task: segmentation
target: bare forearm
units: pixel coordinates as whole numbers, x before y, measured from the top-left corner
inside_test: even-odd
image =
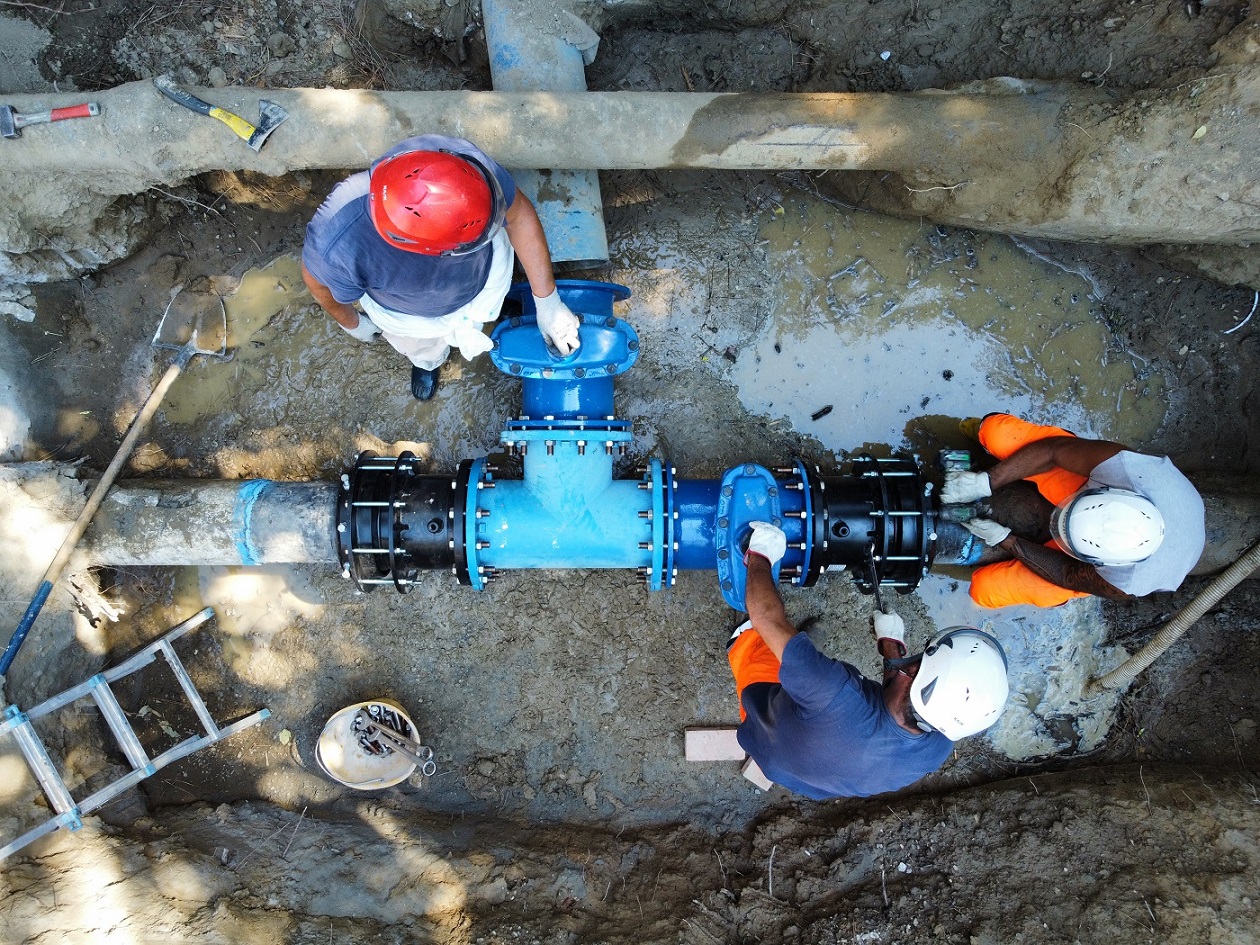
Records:
[[[1058,467],[1088,477],[1095,467],[1120,452],[1124,447],[1109,441],[1087,439],[1069,436],[1055,436],[1031,442],[1022,447],[988,471],[991,489],[995,491],[1003,486]]]
[[[359,316],[357,311],[353,306],[338,302],[332,295],[331,291],[311,274],[303,264],[302,273],[303,279],[314,300],[339,324],[345,328],[353,329],[359,325]]]
[[[752,625],[772,652],[781,660],[784,648],[797,631],[789,621],[781,598],[778,593],[769,562],[761,555],[750,555],[748,563],[745,602]]]
[[[525,273],[533,295],[542,298],[549,297],[556,288],[552,268],[552,262],[542,225],[532,204],[524,194],[519,193],[506,217],[505,228],[514,251]]]
[[[993,491],[1017,481],[1054,469],[1052,438],[1032,442],[1024,446],[989,470],[990,486]]]
[[[1000,546],[1040,577],[1060,587],[1111,599],[1126,599],[1130,596],[1102,578],[1094,566],[1075,559],[1056,549],[1025,540],[1012,534],[1001,542]]]

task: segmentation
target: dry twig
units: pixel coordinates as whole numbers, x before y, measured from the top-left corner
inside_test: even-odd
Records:
[[[285,858],[290,847],[297,834],[308,808],[305,805],[296,825],[294,827],[293,833],[281,854],[281,859]]]
[[[906,189],[911,193],[920,194],[940,190],[952,192],[961,187],[972,182],[971,180],[965,180],[953,185],[941,185],[920,189],[912,188],[906,185]]]

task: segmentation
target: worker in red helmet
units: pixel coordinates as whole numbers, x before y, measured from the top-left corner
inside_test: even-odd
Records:
[[[579,320],[558,297],[545,235],[535,209],[506,170],[469,141],[437,135],[423,135],[404,140],[363,171],[338,184],[308,225],[303,253],[303,278],[316,301],[341,327],[358,340],[371,341],[379,334],[412,362],[411,392],[418,400],[430,400],[437,387],[438,370],[454,346],[469,360],[493,347],[482,326],[496,319],[511,283],[514,261],[519,259],[534,297],[538,326],[547,342],[563,356],[577,349]]]

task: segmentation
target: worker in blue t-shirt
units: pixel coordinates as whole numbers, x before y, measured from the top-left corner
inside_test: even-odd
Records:
[[[940,767],[951,753],[954,741],[992,726],[1004,709],[1008,693],[1006,657],[998,641],[983,631],[961,627],[939,632],[920,656],[906,658],[904,622],[894,612],[874,614],[878,650],[884,658],[883,686],[865,679],[854,666],[824,656],[789,622],[771,570],[787,550],[784,531],[767,522],[753,522],[747,555],[746,605],[749,617],[731,636],[727,654],[735,678],[741,716],[737,739],[770,780],[812,799],[872,795],[902,788]]]
[[[549,344],[564,356],[579,347],[579,321],[558,297],[544,231],[531,201],[518,191],[510,174],[469,141],[437,135],[421,135],[403,141],[372,164],[370,170],[358,173],[337,185],[308,225],[303,253],[303,278],[316,301],[341,327],[358,340],[371,341],[378,333],[412,362],[411,392],[419,400],[429,400],[436,390],[438,371],[454,345],[468,360],[493,347],[482,325],[496,319],[511,283],[514,259],[519,259],[534,297],[538,327]]]

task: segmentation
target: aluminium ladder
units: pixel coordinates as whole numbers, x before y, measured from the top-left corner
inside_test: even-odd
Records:
[[[267,707],[230,725],[220,727],[211,716],[204,701],[172,647],[172,642],[215,616],[208,606],[120,664],[42,703],[27,713],[9,705],[0,719],[0,737],[12,732],[31,770],[57,815],[0,848],[0,860],[61,827],[76,830],[82,826],[82,816],[99,808],[166,765],[258,723],[271,716]],[[131,772],[80,801],[74,799],[33,726],[32,721],[90,695],[95,702],[131,766]],[[150,759],[108,684],[151,665],[159,653],[165,658],[207,734],[186,738],[155,758]]]

